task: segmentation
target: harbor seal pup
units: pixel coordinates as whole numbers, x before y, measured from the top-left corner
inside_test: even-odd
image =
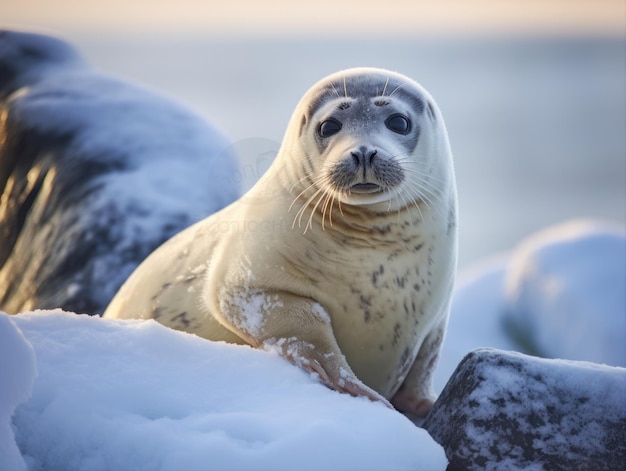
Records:
[[[434,401],[431,378],[445,330],[456,265],[456,190],[451,153],[444,121],[432,97],[419,85],[403,75],[379,69],[357,68],[338,72],[320,81],[304,95],[293,114],[277,157],[259,182],[237,202],[180,233],[157,250],[128,279],[105,312],[105,318],[152,318],[166,325],[210,339],[246,344],[274,350],[298,366],[317,374],[322,382],[335,390],[392,404],[399,410],[424,417]]]

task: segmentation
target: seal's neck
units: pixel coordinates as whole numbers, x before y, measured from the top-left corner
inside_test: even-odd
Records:
[[[410,206],[403,207],[398,210],[388,210],[388,203],[381,203],[371,206],[356,206],[343,203],[320,196],[321,199],[301,198],[292,205],[289,213],[293,220],[292,226],[294,230],[301,230],[305,235],[309,234],[313,236],[322,235],[353,245],[379,245],[385,243],[395,243],[402,239],[404,233],[415,232],[416,228],[423,226],[432,227],[444,224],[421,200]]]

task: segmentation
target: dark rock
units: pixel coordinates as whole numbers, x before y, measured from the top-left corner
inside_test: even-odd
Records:
[[[125,279],[150,252],[177,232],[231,202],[238,196],[237,166],[228,141],[203,119],[171,100],[137,85],[108,76],[92,69],[70,45],[50,36],[0,30],[0,310],[15,313],[27,310],[61,308],[70,311],[93,314],[102,312]]]
[[[424,423],[431,436],[444,447],[452,470],[516,469],[561,470],[623,470],[626,462],[626,369],[583,362],[541,359],[520,354],[489,349],[480,349],[468,354],[459,365]]]

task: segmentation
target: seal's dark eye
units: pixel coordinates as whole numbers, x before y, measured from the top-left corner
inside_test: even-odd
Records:
[[[392,131],[400,134],[406,134],[410,131],[411,127],[411,123],[409,119],[405,116],[400,114],[393,114],[385,121],[385,125]]]
[[[337,133],[341,130],[342,126],[340,122],[335,119],[329,119],[322,122],[319,127],[319,135],[324,138],[329,137]]]

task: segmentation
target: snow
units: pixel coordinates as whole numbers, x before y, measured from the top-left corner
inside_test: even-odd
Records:
[[[219,131],[209,125],[202,117],[159,93],[142,86],[107,75],[84,64],[68,50],[63,52],[69,56],[59,63],[42,64],[28,71],[29,80],[37,81],[30,88],[21,90],[10,99],[15,103],[19,101],[20,116],[24,125],[44,132],[73,133],[75,140],[67,153],[79,155],[100,153],[114,159],[125,160],[128,172],[115,173],[106,180],[110,193],[130,206],[136,204],[143,208],[147,200],[156,207],[149,211],[138,211],[139,215],[149,219],[138,218],[137,231],[148,231],[161,225],[165,216],[180,211],[177,195],[184,194],[190,207],[189,211],[196,220],[224,206],[237,196],[238,186],[231,175],[236,173],[231,145]],[[36,47],[47,50],[57,46],[52,38],[33,36],[29,38],[19,38],[21,42],[31,41]],[[195,184],[194,172],[206,178],[205,185]],[[142,179],[137,178],[134,172],[142,172]],[[143,166],[150,163],[150,171]]]
[[[435,390],[441,391],[452,373],[465,354],[480,347],[491,347],[503,350],[513,350],[544,357],[588,361],[615,366],[626,367],[626,227],[604,221],[573,220],[546,229],[530,236],[510,253],[497,255],[465,270],[458,278],[452,302],[450,319],[439,365],[434,376]]]
[[[239,196],[236,158],[230,141],[213,125],[197,113],[158,92],[141,85],[103,73],[87,64],[70,45],[50,36],[4,31],[0,47],[0,68],[7,73],[0,80],[0,106],[5,126],[12,138],[2,143],[2,170],[7,173],[0,218],[14,233],[6,232],[8,259],[0,265],[0,302],[5,310],[14,313],[40,307],[63,307],[90,313],[101,313],[120,286],[140,261],[159,245],[184,228],[229,204]],[[76,264],[74,257],[84,258],[85,264]],[[26,189],[21,189],[23,179],[29,183]],[[28,208],[28,218],[21,213]]]
[[[623,469],[626,450],[623,443],[626,432],[626,409],[623,404],[626,393],[626,369],[586,362],[537,358],[519,353],[486,348],[473,351],[464,359],[457,372],[446,387],[424,425],[440,443],[444,443],[451,468],[456,469],[582,469]]]
[[[443,451],[424,430],[416,427],[405,417],[381,404],[331,391],[307,374],[276,355],[247,347],[207,341],[190,334],[171,330],[153,321],[120,321],[54,311],[37,311],[8,318],[0,314],[0,326],[16,324],[23,333],[20,344],[25,348],[30,343],[34,347],[39,375],[32,390],[32,397],[17,409],[13,421],[16,438],[29,470],[51,469],[80,470],[118,469],[185,470],[201,469],[242,470],[344,469],[373,470],[413,469],[444,470],[447,464]],[[23,375],[29,362],[12,360],[12,369]],[[0,345],[16,336],[16,328],[6,333],[3,329]],[[4,400],[1,411],[9,408]]]
[[[13,431],[10,426],[10,420],[16,407],[29,397],[37,373],[33,349],[11,319],[3,313],[0,317],[0,449],[0,470],[22,470],[26,469],[25,465],[15,441]]]
[[[514,341],[509,338],[500,317],[504,303],[502,280],[506,268],[507,256],[502,255],[491,258],[469,269],[458,277],[451,306],[450,318],[440,360],[433,377],[434,389],[440,393],[457,366],[467,353],[478,348],[487,346],[504,350],[514,350],[518,348]]]
[[[313,303],[311,307],[312,307],[312,311],[321,321],[329,324],[331,323],[331,319],[329,315],[325,309],[324,310],[323,306],[318,303]]]
[[[589,221],[572,221],[540,232],[526,240],[513,254],[509,271],[506,277],[506,317],[518,336],[525,337],[530,345],[540,356],[568,358],[574,360],[585,360],[626,367],[626,230],[620,226]]]
[[[232,296],[228,297],[228,304],[236,306],[240,311],[240,317],[237,322],[237,327],[256,336],[260,335],[264,328],[266,319],[265,313],[284,306],[279,296],[275,294],[267,294],[262,291],[254,289],[243,289],[242,291]]]
[[[470,394],[469,399],[479,404],[478,410],[485,416],[474,414],[475,418],[487,419],[502,411],[509,412],[519,409],[519,403],[507,402],[502,405],[486,399],[504,391],[521,391],[525,397],[544,397],[547,390],[562,389],[562,394],[555,395],[553,404],[542,403],[524,404],[524,413],[529,415],[528,409],[542,410],[538,417],[546,416],[545,410],[551,408],[559,410],[566,397],[573,394],[589,399],[585,402],[580,401],[574,409],[581,428],[585,425],[592,426],[596,417],[586,412],[596,410],[599,404],[609,407],[614,407],[614,412],[626,415],[626,410],[619,408],[623,403],[623,394],[626,390],[626,369],[606,366],[593,363],[564,360],[555,360],[531,357],[514,352],[507,352],[507,361],[516,361],[524,367],[523,375],[514,368],[506,370],[497,361],[484,367],[485,375],[497,379],[493,382],[483,382]],[[516,424],[520,433],[541,432],[541,427],[521,421]],[[536,378],[532,385],[528,378]],[[543,424],[542,427],[548,428],[548,424]],[[576,384],[575,388],[568,387]],[[585,447],[581,442],[580,447]],[[601,382],[598,378],[604,378]]]

